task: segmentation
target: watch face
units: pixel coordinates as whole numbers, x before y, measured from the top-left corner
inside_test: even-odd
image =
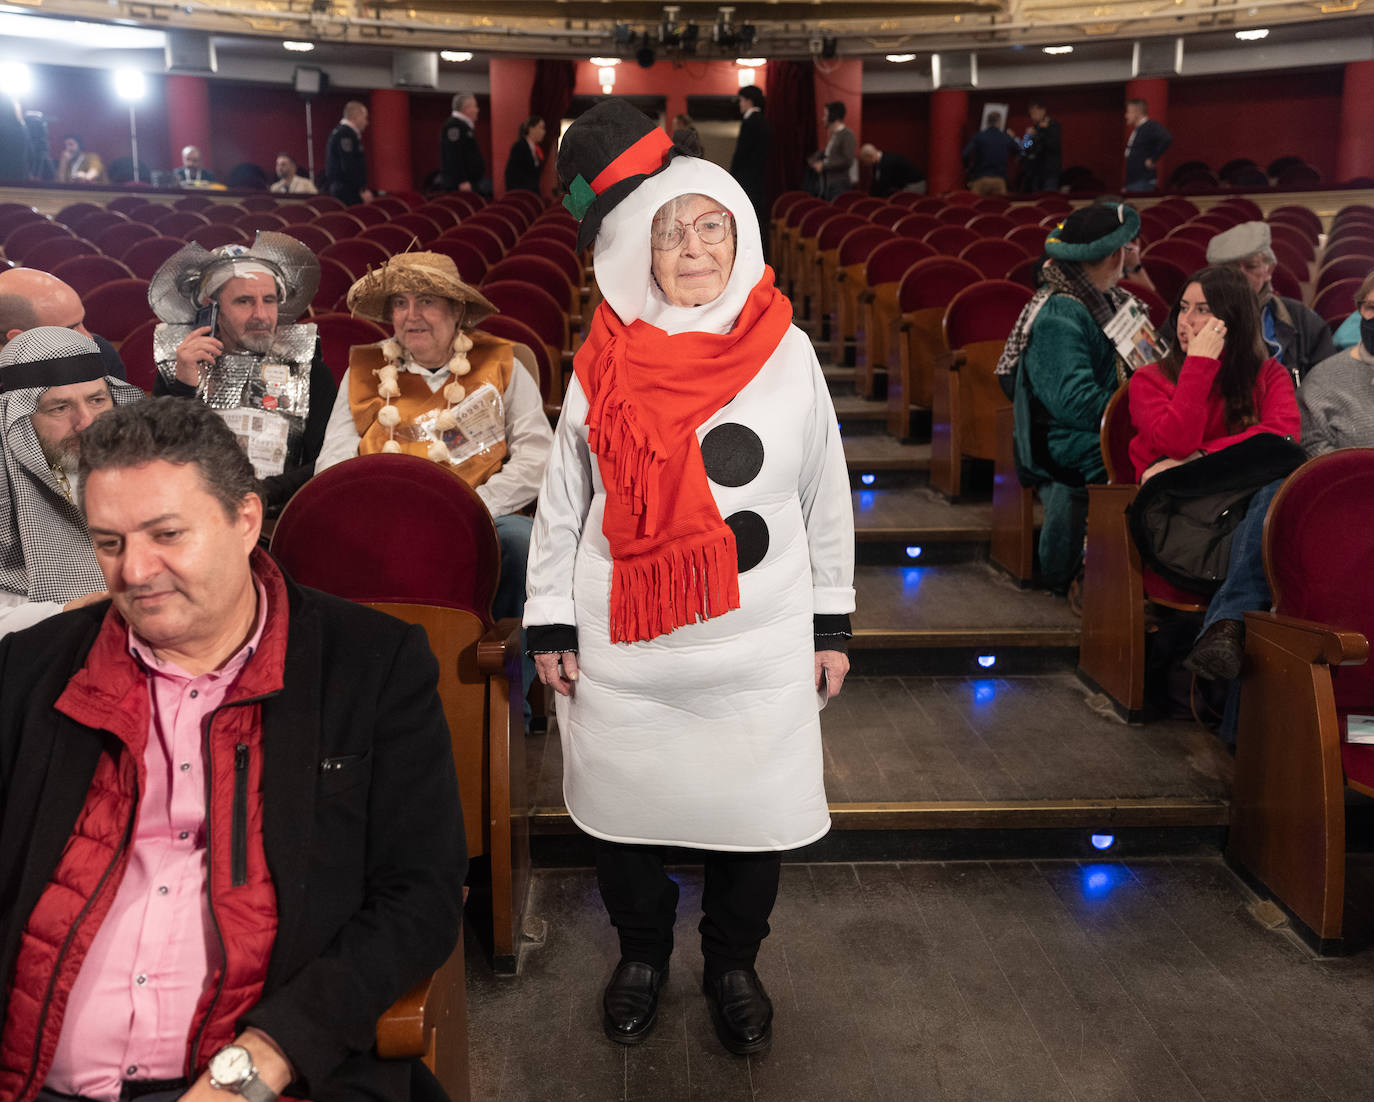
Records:
[[[230,1045],[218,1052],[210,1061],[209,1070],[211,1075],[218,1083],[228,1086],[237,1085],[248,1077],[252,1069],[252,1058],[247,1049],[238,1045]]]

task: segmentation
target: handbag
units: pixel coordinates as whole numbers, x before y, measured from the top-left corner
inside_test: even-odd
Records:
[[[1226,577],[1234,531],[1246,514],[1253,494],[1269,483],[1287,476],[1307,459],[1305,452],[1291,437],[1261,432],[1236,444],[1157,474],[1141,487],[1128,510],[1129,528],[1144,565],[1173,585],[1203,594],[1213,594]]]

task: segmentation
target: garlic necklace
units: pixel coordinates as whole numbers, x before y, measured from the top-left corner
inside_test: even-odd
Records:
[[[400,412],[392,403],[392,399],[400,396],[399,373],[401,368],[414,363],[413,359],[396,338],[384,342],[380,348],[387,363],[373,372],[378,378],[378,394],[386,403],[378,412],[376,421],[389,431],[381,452],[388,454],[402,453],[402,448],[395,438],[395,431],[401,420]],[[447,405],[435,422],[435,431],[441,433],[456,429],[459,424],[453,407],[464,398],[466,391],[458,377],[468,374],[472,370],[466,354],[473,346],[473,340],[461,328],[455,332],[450,359],[445,366],[453,378],[441,388]],[[433,462],[446,463],[451,461],[449,450],[442,440],[433,440],[428,447],[428,458]]]

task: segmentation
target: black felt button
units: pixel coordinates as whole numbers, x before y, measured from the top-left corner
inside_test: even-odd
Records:
[[[737,512],[726,518],[725,522],[734,533],[736,541],[738,570],[742,573],[751,569],[760,563],[765,556],[769,546],[769,535],[766,523],[759,514],[749,510]]]
[[[757,477],[763,465],[764,451],[761,440],[757,434],[746,426],[735,423],[724,423],[710,430],[700,444],[706,472],[710,480],[722,486],[735,487],[745,485]]]

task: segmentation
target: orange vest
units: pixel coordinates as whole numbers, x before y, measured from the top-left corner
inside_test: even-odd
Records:
[[[360,439],[358,455],[379,454],[391,436],[389,430],[377,422],[377,414],[386,403],[377,393],[378,379],[374,372],[386,364],[381,343],[352,347],[349,364],[349,405]],[[512,343],[479,331],[467,331],[474,344],[467,354],[471,370],[464,376],[455,376],[469,396],[484,384],[490,383],[501,396],[503,404],[514,366]],[[428,413],[448,408],[442,387],[432,392],[424,377],[408,371],[400,371],[397,376],[401,394],[390,402],[400,413],[402,428]],[[504,438],[502,443],[449,468],[473,488],[481,485],[501,468],[507,453]],[[396,440],[404,453],[428,458],[427,441],[401,439],[399,431]]]

